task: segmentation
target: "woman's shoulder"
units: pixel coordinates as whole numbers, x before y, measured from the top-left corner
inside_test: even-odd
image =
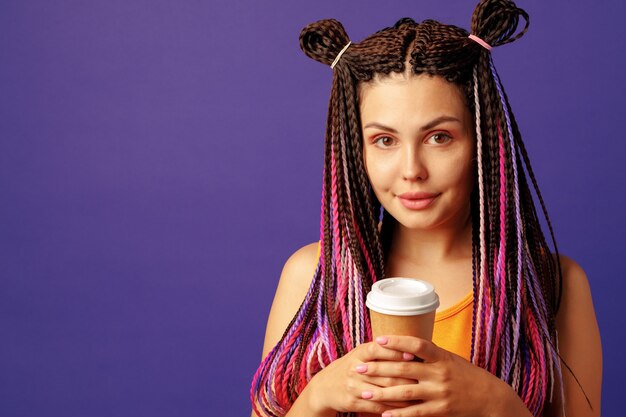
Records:
[[[584,333],[589,330],[597,333],[597,324],[593,299],[589,282],[587,275],[581,266],[574,260],[564,255],[559,255],[559,259],[562,273],[561,300],[556,317],[557,328],[561,331],[575,333]]]
[[[297,306],[303,300],[310,286],[314,276],[318,261],[319,255],[319,244],[315,242],[304,246],[294,252],[286,261],[281,274],[277,291],[277,296],[290,294],[292,301],[286,304],[293,304],[291,307],[292,310],[297,302]]]
[[[586,298],[591,297],[591,292],[589,282],[586,274],[583,268],[574,259],[560,253],[559,258],[563,280],[562,285],[562,297],[573,304],[582,297]]]
[[[284,276],[290,280],[297,280],[297,281],[308,278],[309,282],[312,278],[312,275],[315,271],[318,262],[319,254],[319,242],[313,242],[298,249],[288,258],[283,268],[283,272],[280,279]]]
[[[559,355],[567,365],[567,369],[563,369],[563,381],[565,385],[566,401],[566,415],[578,415],[582,411],[584,415],[600,416],[600,410],[602,363],[602,346],[589,281],[583,268],[574,260],[561,254],[559,258],[563,277],[561,302],[556,317],[556,326],[558,333]],[[561,415],[559,402],[555,400],[555,404],[550,406],[553,411],[547,412],[545,416]],[[592,409],[588,408],[591,403]]]
[[[276,291],[268,319],[263,352],[263,358],[280,339],[305,298],[314,276],[318,260],[318,242],[303,246],[294,252],[288,259],[283,268]]]
[[[582,267],[573,259],[563,254],[559,254],[559,260],[562,270],[563,274],[572,274],[576,276],[584,275],[585,273]]]

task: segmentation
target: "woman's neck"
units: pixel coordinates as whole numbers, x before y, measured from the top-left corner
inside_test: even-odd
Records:
[[[393,232],[393,237],[388,256],[398,260],[424,266],[446,262],[452,262],[472,257],[472,232],[471,217],[469,213],[457,222],[448,224],[444,226],[426,230],[411,230],[396,222]]]

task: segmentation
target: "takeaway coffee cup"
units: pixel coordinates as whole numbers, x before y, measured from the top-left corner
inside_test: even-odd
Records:
[[[373,336],[374,338],[381,335],[402,335],[413,336],[428,340],[432,339],[435,312],[439,304],[439,299],[432,285],[424,281],[408,278],[387,278],[374,283],[366,299],[366,305],[369,309]]]

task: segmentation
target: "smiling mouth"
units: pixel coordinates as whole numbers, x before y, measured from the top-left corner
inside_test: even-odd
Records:
[[[397,196],[402,204],[407,208],[411,210],[422,210],[428,208],[436,199],[441,194],[427,193],[405,193]]]

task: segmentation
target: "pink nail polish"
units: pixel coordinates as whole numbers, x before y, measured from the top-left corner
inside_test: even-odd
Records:
[[[376,338],[376,342],[379,344],[383,345],[387,343],[388,342],[388,338],[384,336],[380,336]]]
[[[382,415],[382,417],[392,417],[392,413],[390,412],[384,412]]]
[[[416,357],[414,355],[410,353],[404,352],[402,356],[403,356],[403,359],[408,360],[412,360]]]
[[[368,366],[365,364],[360,364],[362,365],[357,365],[355,369],[356,369],[357,372],[362,373],[366,372],[368,370]]]
[[[370,391],[363,391],[362,394],[362,398],[365,399],[371,399],[373,397],[373,393]]]

